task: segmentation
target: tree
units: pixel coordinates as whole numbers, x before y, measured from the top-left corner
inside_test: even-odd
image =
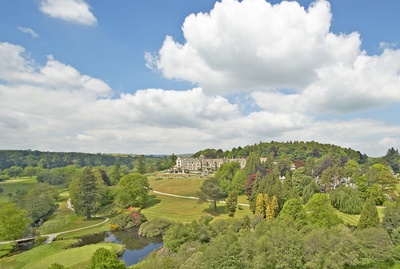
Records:
[[[137,207],[143,208],[145,205],[148,199],[149,183],[146,176],[137,173],[134,173],[123,176],[117,186],[116,195],[116,200],[115,202],[119,205],[124,208],[132,206]]]
[[[382,227],[390,234],[388,235],[392,235],[393,230],[394,230],[400,227],[400,203],[396,203],[392,205],[389,204],[384,210],[384,216],[382,222]]]
[[[278,201],[276,196],[273,196],[270,202],[266,207],[266,218],[267,220],[271,220],[275,218],[276,218],[278,212],[279,204],[278,206]]]
[[[261,215],[261,216],[265,217],[265,204],[264,195],[262,193],[258,193],[256,200],[255,214]],[[269,202],[268,194],[266,194],[266,196],[268,199]]]
[[[205,202],[210,200],[212,202],[215,212],[217,209],[217,202],[223,199],[225,196],[221,188],[220,188],[218,180],[214,178],[207,178],[200,187],[200,191],[198,193],[199,198],[199,202]]]
[[[93,213],[97,212],[99,205],[100,200],[99,189],[100,189],[99,185],[104,183],[98,181],[93,172],[91,167],[85,167],[79,175],[71,183],[69,187],[70,197],[76,213],[80,215],[85,215],[87,219],[91,219]]]
[[[117,259],[117,255],[110,251],[110,250],[101,247],[96,250],[93,254],[88,269],[125,269],[125,263],[122,261]]]
[[[238,201],[238,196],[236,192],[234,191],[233,191],[229,193],[227,198],[226,201],[226,211],[230,217],[234,217],[234,213],[235,214]]]
[[[230,163],[226,163],[222,164],[215,174],[215,178],[219,181],[221,189],[223,190],[226,195],[233,189],[232,182],[235,175],[237,171],[240,171],[240,164],[237,162],[228,162]]]
[[[362,210],[363,206],[363,201],[360,197],[360,193],[355,189],[347,187],[343,185],[331,192],[330,197],[329,195],[331,202],[332,206],[336,208],[340,211],[349,214],[360,214]]]
[[[14,203],[0,203],[0,241],[5,240],[12,240],[20,238],[27,227],[29,221],[27,211],[20,208]]]
[[[116,185],[119,181],[121,177],[120,167],[121,169],[121,167],[119,163],[117,161],[111,171],[110,176],[110,180],[113,185]]]
[[[37,221],[44,217],[56,209],[57,205],[56,206],[56,201],[59,196],[58,191],[53,187],[47,184],[43,183],[39,183],[30,189],[23,197],[23,207],[27,210],[29,215],[33,222]]]
[[[36,170],[35,168],[31,166],[27,166],[26,168],[25,166],[24,173],[25,175],[30,177],[31,178],[34,174],[35,176]]]
[[[140,155],[137,161],[137,165],[136,170],[139,174],[145,174],[146,172],[146,159],[144,155]]]
[[[295,221],[301,226],[305,225],[306,221],[306,214],[302,204],[298,198],[293,198],[287,201],[286,201],[280,213],[279,217],[282,218],[291,218]]]
[[[305,206],[305,209],[307,213],[307,220],[310,224],[322,227],[327,227],[329,228],[338,224],[342,223],[342,221],[335,213],[333,208],[330,203],[329,198],[326,194],[314,194],[312,198],[308,202]]]
[[[12,166],[8,169],[7,170],[7,175],[8,173],[9,177],[13,177],[15,178],[20,175],[23,171],[24,170],[20,167],[16,166]]]
[[[375,202],[372,198],[368,198],[366,201],[362,211],[361,214],[357,227],[360,229],[370,228],[374,228],[379,227],[380,223],[378,212],[376,207]]]

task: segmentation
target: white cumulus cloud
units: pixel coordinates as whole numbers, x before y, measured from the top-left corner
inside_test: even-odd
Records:
[[[387,43],[382,43],[385,48],[381,55],[368,55],[366,51],[361,50],[361,38],[357,32],[346,34],[336,34],[329,31],[332,17],[329,1],[317,0],[306,9],[296,2],[283,2],[273,5],[263,0],[223,0],[217,3],[209,13],[192,14],[186,18],[182,28],[186,43],[181,44],[173,40],[172,36],[167,36],[160,50],[155,54],[146,53],[147,66],[160,72],[167,78],[185,80],[192,82],[202,87],[205,93],[227,95],[233,92],[249,92],[260,108],[275,111],[322,112],[336,112],[343,113],[387,105],[392,102],[400,102],[400,50],[390,49]]]
[[[83,0],[41,0],[39,6],[40,11],[54,18],[74,23],[92,26],[97,24],[97,20],[91,11],[89,5]]]

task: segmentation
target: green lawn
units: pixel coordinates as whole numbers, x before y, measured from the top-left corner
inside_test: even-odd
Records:
[[[3,190],[3,191],[0,195],[0,203],[9,201],[9,197],[8,194],[10,193],[14,193],[18,190],[24,190],[28,191],[32,186],[38,183],[35,178],[24,177],[20,177],[22,178],[12,179],[2,182],[0,182],[0,186]]]
[[[357,226],[359,221],[360,215],[353,215],[344,213],[339,211],[340,210],[335,209],[335,213],[344,221],[344,224],[347,224],[353,226]],[[384,215],[383,213],[384,207],[377,207],[377,209],[379,216],[380,220],[382,221]]]
[[[148,177],[151,189],[158,191],[168,193],[185,196],[198,196],[197,192],[199,188],[205,179],[203,178],[184,178],[180,177],[170,178],[165,178],[157,179],[154,177]]]
[[[29,251],[9,257],[1,259],[1,264],[0,268],[5,269],[43,269],[48,268],[51,264],[56,263],[62,264],[67,268],[72,269],[85,268],[88,264],[92,255],[97,248],[102,247],[118,252],[122,251],[123,247],[122,245],[107,243],[102,243],[73,248],[67,248],[76,241],[74,240],[53,241],[51,244],[45,244],[32,249]]]
[[[150,206],[142,210],[142,213],[150,220],[158,217],[170,219],[174,221],[185,222],[189,222],[194,219],[197,220],[204,216],[212,216],[216,219],[221,218],[229,218],[225,211],[225,204],[220,202],[218,205],[218,209],[216,214],[210,207],[210,203],[206,203],[200,204],[196,200],[181,198],[167,196],[152,193],[151,196]],[[248,207],[241,206],[236,212],[235,217],[240,218],[246,215],[253,215]]]
[[[47,234],[71,230],[88,226],[96,224],[104,221],[104,218],[94,218],[91,220],[86,220],[86,218],[81,216],[77,216],[74,212],[67,208],[67,204],[66,201],[68,197],[65,193],[61,193],[61,202],[59,203],[59,207],[47,221],[43,223],[39,229],[41,234]]]

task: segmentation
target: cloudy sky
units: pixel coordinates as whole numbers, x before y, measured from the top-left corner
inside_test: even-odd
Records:
[[[82,0],[14,0],[2,2],[0,10],[0,149],[30,149],[37,150],[149,154],[191,153],[205,148],[230,149],[234,147],[270,141],[315,141],[349,147],[371,156],[383,156],[389,147],[400,148],[400,0],[309,1],[221,0],[163,0],[141,1],[122,0],[108,1]]]

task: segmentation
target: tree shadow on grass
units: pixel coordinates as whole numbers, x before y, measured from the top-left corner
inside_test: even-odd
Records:
[[[210,207],[203,210],[203,212],[204,212],[212,216],[216,217],[222,215],[222,214],[226,214],[226,205],[219,205],[218,204],[216,212],[213,205],[210,205]]]
[[[152,207],[161,202],[161,199],[157,198],[156,195],[149,195],[148,198],[148,200],[145,207],[147,208]]]

